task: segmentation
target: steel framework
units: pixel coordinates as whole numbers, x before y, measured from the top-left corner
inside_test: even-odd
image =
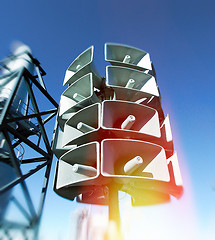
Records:
[[[14,231],[22,234],[23,239],[37,239],[39,226],[46,196],[52,161],[53,155],[45,124],[50,123],[50,120],[56,115],[58,106],[56,102],[47,91],[42,77],[46,74],[40,65],[39,61],[33,57],[29,52],[28,54],[33,64],[37,75],[34,76],[24,67],[11,74],[10,78],[14,78],[16,81],[8,99],[0,105],[0,133],[6,141],[9,155],[9,163],[15,171],[16,175],[15,179],[3,185],[0,189],[0,196],[16,186],[20,186],[22,196],[25,200],[25,204],[13,193],[10,198],[10,203],[13,203],[24,218],[26,222],[22,223],[17,220],[12,221],[5,218],[3,220],[0,224],[0,239],[14,239],[13,237]],[[27,88],[27,101],[25,105],[24,114],[14,116],[11,112],[12,105],[21,81],[24,81]],[[32,195],[30,191],[31,185],[29,187],[26,182],[29,178],[39,171],[42,172],[43,178],[41,184],[42,187],[39,198],[39,204],[35,205]],[[24,158],[21,159],[17,154],[17,147],[25,145],[27,149],[30,149],[30,157]],[[42,107],[50,105],[53,109],[41,110],[38,103],[38,96],[48,103]],[[14,56],[11,56],[1,62],[1,68],[6,68],[5,62],[9,61]],[[4,158],[0,158],[0,161],[4,161]]]

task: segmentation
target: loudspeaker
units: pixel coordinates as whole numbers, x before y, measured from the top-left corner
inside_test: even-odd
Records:
[[[154,77],[150,75],[140,71],[122,67],[111,66],[107,66],[106,70],[107,82],[107,86],[113,90],[114,94],[114,100],[120,100],[134,102],[138,104],[146,105],[155,109],[158,111],[159,115],[160,122],[164,122],[164,114],[161,105],[160,93],[158,88]]]
[[[98,142],[90,142],[92,143],[85,144],[69,151],[62,155],[58,162],[56,170],[55,179],[55,189],[58,193],[64,197],[64,192],[69,186],[71,192],[71,187],[83,186],[96,184],[97,182],[96,180],[99,174],[99,146]],[[61,194],[61,189],[63,190]]]
[[[166,183],[170,181],[170,177],[167,165],[166,155],[164,150],[161,146],[151,143],[142,141],[122,139],[106,139],[101,142],[101,174],[108,178],[112,178],[116,183],[135,188],[152,190],[156,191],[160,191],[158,182],[166,182]]]
[[[60,128],[58,127],[60,126],[56,127],[53,138],[52,146],[52,150],[54,154],[55,154],[58,159],[64,154],[68,151],[73,149],[78,146],[75,145],[65,146],[64,145],[64,139],[63,141],[64,136],[64,132],[62,132]]]
[[[128,93],[132,98],[134,97],[131,95],[138,95],[139,92],[140,97],[135,100],[139,100],[141,97],[142,92],[147,93],[151,95],[159,97],[159,91],[154,77],[149,74],[136,70],[127,68],[126,67],[106,66],[107,85],[113,87],[116,93],[117,96],[117,92],[118,88],[122,89],[122,87],[125,91],[124,95],[125,93],[124,99]],[[129,94],[129,91],[132,92]],[[138,91],[133,91],[136,90]]]
[[[108,43],[105,46],[105,60],[110,62],[112,66],[106,66],[106,79],[101,77],[97,72],[93,63],[94,46],[90,47],[76,58],[69,67],[66,72],[64,83],[69,85],[62,95],[57,120],[57,126],[52,147],[55,154],[59,159],[56,169],[54,188],[55,192],[64,197],[82,203],[106,205],[110,204],[109,191],[113,187],[131,195],[132,206],[141,206],[162,203],[170,201],[170,195],[180,197],[183,190],[177,156],[174,152],[169,116],[165,117],[161,105],[160,93],[156,80],[155,71],[150,59],[149,54],[139,49],[124,45]]]
[[[70,99],[69,104],[69,108],[66,109],[64,105],[63,107],[64,109],[63,114],[67,114],[73,112],[75,112],[85,107],[97,102],[101,102],[97,96],[94,91],[93,78],[92,72],[82,77],[72,84],[66,89],[62,95],[63,96]],[[61,110],[61,114],[62,116],[62,112]]]
[[[62,115],[58,114],[57,119],[59,125],[62,131],[64,130],[64,126],[67,120],[71,118],[74,114],[75,113],[69,113],[67,114],[63,113]],[[63,100],[63,101],[60,102],[59,108],[60,111],[58,112],[60,113],[61,109],[60,109],[61,107],[60,106],[63,105],[64,101],[63,98],[64,99],[62,95],[61,100]],[[66,104],[65,105],[66,107]],[[63,112],[63,109],[62,110]]]
[[[79,79],[69,86],[64,92],[61,97],[59,108],[58,118],[59,124],[62,130],[63,130],[65,122],[72,116],[75,114],[71,114],[89,105],[100,101],[94,91],[93,77],[93,73],[89,73]]]
[[[69,85],[73,83],[78,79],[91,72],[93,75],[94,84],[96,88],[100,88],[102,83],[101,77],[94,65],[93,60],[94,47],[92,46],[91,46],[78,56],[71,64],[68,68],[66,72],[63,85],[68,84],[70,84]]]
[[[64,130],[63,143],[65,145],[77,144],[79,145],[84,143],[82,142],[89,142],[94,140],[92,139],[96,139],[98,133],[97,132],[100,126],[100,120],[101,104],[97,103],[84,108],[77,112],[72,115],[66,122],[64,126]]]
[[[136,48],[125,45],[109,43],[105,43],[105,60],[110,62],[113,65],[128,67],[142,71],[148,70],[152,70],[152,68],[149,54],[146,52]]]
[[[144,105],[140,105],[135,103],[123,101],[110,101],[106,100],[108,101],[103,101],[102,106],[102,127],[105,129],[109,129],[129,131],[133,131],[146,134],[160,138],[161,135],[160,130],[159,119],[158,114],[156,110]],[[126,131],[122,134],[126,135]]]

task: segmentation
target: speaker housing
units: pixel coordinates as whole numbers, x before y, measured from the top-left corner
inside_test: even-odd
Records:
[[[125,101],[106,100],[99,104],[100,103],[93,104],[74,113],[70,113],[70,118],[65,123],[63,129],[63,146],[76,145],[80,145],[92,141],[99,141],[105,138],[121,138],[134,139],[152,142],[163,146],[168,157],[173,153],[173,145],[172,141],[167,142],[166,137],[165,126],[164,124],[161,131],[158,112],[154,109],[147,106]],[[129,116],[136,118],[133,124],[130,128],[122,128],[122,124],[124,124]],[[78,128],[80,124],[83,124],[86,129]]]
[[[120,190],[129,193],[135,199],[136,197],[136,204],[138,205],[137,201],[140,201],[139,197],[141,193],[148,190],[152,198],[160,193],[161,198],[156,200],[163,202],[162,201],[169,199],[166,195],[170,194],[178,198],[182,195],[183,191],[181,174],[176,154],[167,159],[164,149],[161,146],[148,142],[134,140],[120,139],[106,139],[101,142],[101,175],[110,179],[120,186]],[[137,166],[132,173],[127,174],[125,171],[125,166],[128,162],[133,160],[137,155],[143,159],[143,163]]]
[[[139,70],[131,69],[126,67],[112,66],[108,66],[106,67],[107,85],[113,87],[117,87],[126,90],[135,90],[140,92],[144,92],[150,94],[154,96],[160,97],[160,95],[155,78],[151,75],[140,71]],[[134,80],[134,82],[133,86],[129,87],[129,80]]]
[[[157,137],[161,137],[160,130],[158,114],[156,110],[144,105],[141,105],[130,102],[124,101],[103,101],[102,106],[102,127],[108,129],[115,129],[126,131],[128,132],[133,131],[150,135]],[[126,119],[130,115],[135,117],[135,119],[134,124],[129,128],[131,129],[122,129],[122,124]],[[122,133],[126,135],[125,131]]]
[[[80,78],[87,74],[91,72],[93,75],[95,87],[100,88],[101,84],[101,77],[96,68],[93,61],[94,50],[94,46],[91,46],[83,52],[71,63],[66,72],[63,85],[69,84],[69,85],[73,83]]]
[[[75,189],[78,187],[94,185],[98,184],[98,180],[100,165],[99,146],[98,142],[91,142],[86,144],[85,144],[69,151],[62,155],[59,160],[56,169],[55,177],[54,190],[56,192],[61,196],[66,197],[69,195],[69,199],[73,199],[81,193]],[[81,167],[78,171],[77,168],[73,168],[77,165]],[[74,188],[74,192],[70,190]]]
[[[105,46],[105,60],[109,62],[113,65],[128,67],[142,71],[152,70],[152,67],[150,57],[148,53],[140,49],[125,45],[112,43],[106,43]]]
[[[66,97],[67,102],[69,97],[70,104],[68,108],[69,109],[64,109],[60,115],[75,112],[85,107],[97,102],[101,102],[97,96],[94,91],[93,74],[89,73],[79,79],[72,84],[63,92],[62,96]]]
[[[163,203],[170,201],[170,195],[179,198],[183,191],[182,182],[177,157],[174,150],[169,116],[165,117],[161,104],[161,96],[156,80],[155,72],[148,53],[136,48],[120,44],[106,43],[105,48],[105,60],[110,62],[112,66],[106,66],[106,79],[101,77],[97,72],[93,63],[94,47],[92,46],[77,57],[67,69],[63,85],[68,84],[68,88],[62,94],[53,144],[53,151],[59,159],[56,169],[54,189],[58,194],[68,199],[75,200],[81,203],[109,205],[109,191],[112,187],[131,195],[132,206],[139,206]]]
[[[101,144],[102,153],[101,158],[101,172],[103,176],[114,178],[115,181],[119,183],[134,186],[142,186],[144,182],[162,181],[169,182],[170,178],[167,165],[165,151],[161,146],[147,142],[135,140],[119,139],[104,139]],[[123,168],[125,164],[136,156],[142,156],[143,162],[138,169],[134,171],[134,174],[130,175],[125,174]]]

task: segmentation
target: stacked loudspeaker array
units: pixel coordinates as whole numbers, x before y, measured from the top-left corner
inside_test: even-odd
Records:
[[[106,43],[105,48],[105,60],[112,64],[106,67],[106,78],[102,78],[95,68],[93,61],[94,46],[89,48],[76,58],[68,68],[65,75],[64,84],[69,86],[61,96],[53,143],[53,150],[58,159],[56,170],[54,188],[55,192],[65,198],[85,203],[105,205],[109,203],[109,189],[114,185],[118,190],[123,191],[131,195],[132,205],[136,206],[160,203],[169,201],[171,196],[180,197],[183,190],[181,177],[176,153],[174,153],[169,117],[165,117],[161,106],[160,93],[157,85],[155,72],[148,53],[138,49],[124,45]]]

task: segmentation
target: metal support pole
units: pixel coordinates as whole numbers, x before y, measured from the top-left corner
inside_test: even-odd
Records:
[[[118,189],[114,186],[110,186],[109,189],[109,219],[110,223],[112,220],[116,225],[119,232],[120,232],[120,219],[119,204]]]
[[[115,186],[114,185],[112,186],[113,185],[109,186],[109,225],[104,239],[107,240],[123,240],[123,239],[120,226],[120,219],[119,202],[118,191],[119,189]]]

